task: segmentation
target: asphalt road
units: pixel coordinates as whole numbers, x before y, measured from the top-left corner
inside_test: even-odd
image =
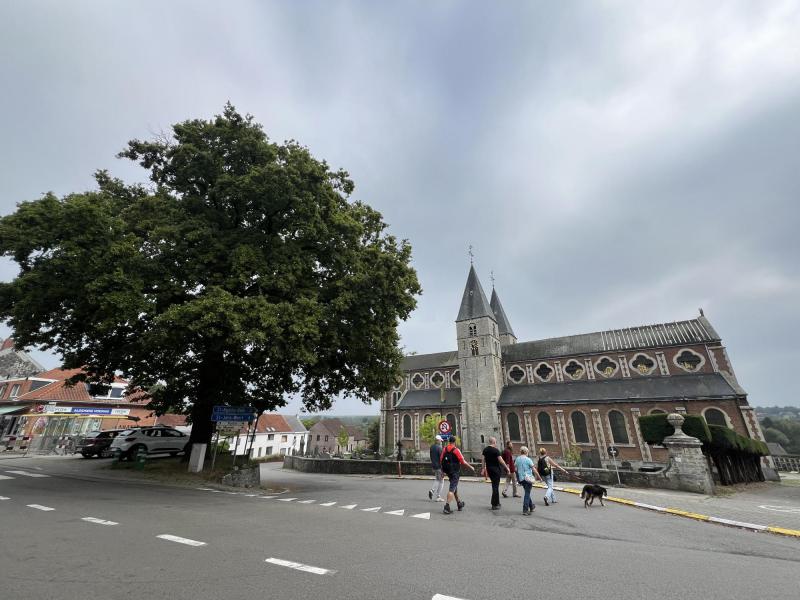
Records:
[[[534,516],[522,517],[520,499],[507,499],[498,513],[488,510],[488,485],[464,484],[461,491],[468,504],[463,512],[442,516],[441,505],[427,501],[428,482],[313,475],[269,469],[269,490],[229,492],[101,479],[100,461],[29,459],[0,460],[0,526],[0,597],[67,600],[88,598],[243,599],[259,598],[426,599],[449,597],[462,599],[580,597],[625,599],[695,597],[707,598],[796,597],[800,570],[800,542],[790,538],[747,532],[611,504],[586,511],[575,496],[562,495],[557,506],[545,507],[538,491]]]

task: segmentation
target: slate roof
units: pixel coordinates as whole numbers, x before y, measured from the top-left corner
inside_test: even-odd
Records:
[[[499,298],[494,288],[493,288],[490,302],[490,306],[498,324],[498,329],[500,334],[509,334],[516,337],[512,329]]]
[[[719,341],[720,337],[705,317],[701,316],[690,320],[612,330],[519,343],[502,347],[502,357],[505,362],[523,361],[541,358],[605,352],[664,346],[712,342]]]
[[[532,405],[536,404],[601,402],[619,400],[666,400],[686,397],[691,399],[704,398],[735,398],[739,395],[720,374],[698,374],[676,375],[668,377],[656,377],[561,383],[508,386],[504,388],[498,402],[498,406]]]
[[[495,318],[489,302],[483,290],[473,265],[471,265],[461,303],[456,321],[461,321],[488,316]]]
[[[458,351],[450,351],[444,352],[428,354],[410,355],[405,356],[401,365],[402,371],[409,371],[458,365]]]
[[[299,418],[295,416],[291,415],[283,415],[284,419],[291,428],[291,432],[306,432],[307,429]]]
[[[461,392],[460,388],[445,389],[444,402],[441,401],[441,393],[440,389],[419,390],[411,390],[407,392],[396,406],[397,409],[423,408],[460,407],[461,401]]]

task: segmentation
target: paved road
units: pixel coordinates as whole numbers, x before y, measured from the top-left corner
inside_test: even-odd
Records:
[[[687,596],[709,598],[794,597],[797,589],[800,543],[793,539],[734,530],[618,506],[585,510],[575,497],[565,495],[556,507],[539,505],[533,517],[519,515],[520,501],[508,499],[500,512],[489,511],[486,486],[464,486],[467,510],[447,517],[439,512],[441,505],[427,501],[427,482],[312,475],[269,469],[269,490],[236,493],[97,479],[99,461],[29,459],[0,461],[0,503],[0,596],[12,598],[55,598],[66,600],[90,597],[224,598],[229,599],[335,597],[350,599],[430,599],[439,594],[468,600],[560,596],[631,598]]]

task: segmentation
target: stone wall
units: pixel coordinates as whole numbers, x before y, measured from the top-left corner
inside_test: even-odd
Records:
[[[432,476],[430,462],[402,461],[360,460],[353,459],[319,458],[295,456],[285,456],[283,467],[305,472],[338,474],[398,475],[398,464],[403,475],[419,475]],[[481,469],[479,463],[473,463],[473,467],[477,470]],[[468,469],[462,468],[462,474],[468,473]]]
[[[221,481],[222,484],[234,487],[243,487],[247,488],[260,486],[260,467],[258,466],[253,468],[239,469],[224,476]]]

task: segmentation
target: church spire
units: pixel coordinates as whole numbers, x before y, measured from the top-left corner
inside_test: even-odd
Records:
[[[496,318],[483,290],[473,265],[471,264],[467,281],[456,321],[462,321],[486,316]]]
[[[495,289],[493,289],[491,299],[490,305],[498,325],[499,337],[502,345],[516,344],[517,340],[516,336],[512,329],[508,319]]]

